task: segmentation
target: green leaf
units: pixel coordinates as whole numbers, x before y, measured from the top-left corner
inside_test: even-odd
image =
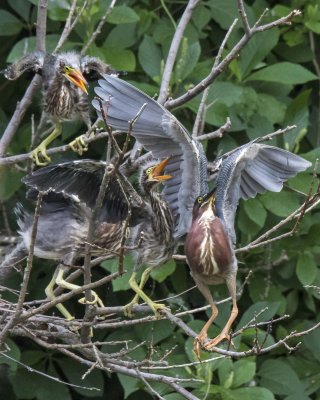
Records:
[[[106,46],[110,48],[117,49],[125,49],[131,46],[136,43],[137,39],[136,31],[137,27],[137,23],[132,23],[130,24],[124,24],[115,26],[111,31],[108,36],[104,43],[103,48]],[[113,59],[110,55],[110,59],[113,66]]]
[[[7,339],[5,343],[8,349],[8,350],[3,353],[6,354],[2,356],[0,352],[0,364],[5,364],[9,366],[11,371],[13,372],[17,371],[19,365],[18,364],[15,360],[19,361],[20,359],[21,353],[19,348],[12,339]],[[4,356],[7,355],[12,358],[14,359],[12,360]]]
[[[293,149],[295,145],[299,143],[299,139],[303,133],[306,133],[308,127],[309,121],[309,105],[311,90],[309,89],[301,92],[289,105],[286,112],[284,123],[286,125],[296,125],[297,127],[292,130],[285,135],[284,136],[284,140],[286,149],[291,150]]]
[[[14,62],[26,54],[35,51],[36,47],[36,37],[30,37],[22,39],[21,40],[17,42],[11,50],[7,58],[7,62],[9,63],[13,63]],[[48,52],[52,52],[54,49],[60,37],[60,35],[54,34],[50,35],[46,35],[46,47]]]
[[[300,84],[308,82],[314,80],[318,79],[316,75],[312,73],[308,70],[300,65],[287,62],[281,62],[267,67],[260,70],[250,75],[245,81],[251,81],[256,80],[260,81],[277,82],[284,84]]]
[[[113,280],[112,279],[112,283],[113,291],[115,292],[123,290],[128,290],[130,287],[128,280],[129,282],[129,275],[130,274],[126,273],[121,276]],[[118,271],[119,260],[116,257],[115,259],[107,260],[101,263],[101,267],[111,273]],[[132,271],[132,267],[134,262],[131,256],[129,255],[125,255],[124,258],[124,270],[127,270]]]
[[[303,337],[303,342],[306,347],[310,350],[311,354],[313,354],[316,360],[320,361],[320,329],[315,330],[309,334]],[[304,327],[304,329],[307,329],[312,327],[314,325],[310,322],[308,322],[307,327]]]
[[[143,341],[151,342],[154,345],[172,336],[173,332],[174,332],[175,326],[167,320],[161,320],[148,324],[148,329],[142,325],[135,325],[134,329],[138,337]]]
[[[162,282],[169,276],[173,274],[176,268],[176,264],[174,260],[171,260],[158,267],[153,269],[150,275],[152,278],[158,282]]]
[[[282,395],[288,395],[292,394],[296,392],[301,393],[303,392],[303,387],[297,375],[293,369],[289,365],[283,361],[279,360],[266,360],[262,365],[259,371],[259,375],[261,376],[261,386],[265,387],[275,394]]]
[[[0,24],[1,28],[0,32],[0,36],[10,36],[19,33],[23,26],[20,20],[6,10],[0,9]]]
[[[138,384],[138,380],[132,377],[126,375],[120,374],[117,375],[122,387],[124,390],[124,398],[127,399],[130,394],[138,390],[139,386]]]
[[[256,316],[257,316],[254,321],[257,322],[267,321],[274,317],[275,313],[276,314],[279,307],[279,302],[272,302],[262,301],[254,304],[249,307],[244,313],[237,327],[237,329],[241,328],[254,318]],[[262,310],[266,310],[265,311],[261,313]]]
[[[266,208],[268,210],[275,215],[281,217],[285,217],[294,211],[299,207],[299,202],[296,196],[292,193],[283,191],[279,193],[269,192],[260,197],[260,200]]]
[[[210,86],[207,103],[212,103],[210,102],[216,101],[224,104],[229,107],[236,103],[240,102],[241,97],[243,94],[243,87],[234,83],[230,82],[225,82],[219,81],[214,83]]]
[[[88,371],[88,367],[79,363],[72,359],[63,358],[57,361],[60,367],[64,374],[67,378],[69,382],[75,385],[81,386],[85,386],[85,388],[79,387],[74,387],[73,390],[82,395],[86,397],[96,397],[98,394],[103,392],[104,382],[103,375],[101,371],[97,369],[93,369],[89,374],[87,374],[85,379],[82,379],[82,376]],[[92,389],[87,389],[86,388],[90,388]],[[100,390],[98,391],[94,389]]]
[[[193,70],[199,59],[201,51],[201,48],[199,42],[196,42],[189,45],[188,43],[188,39],[184,38],[180,47],[180,55],[179,55],[175,70],[175,81],[180,82],[184,80]]]
[[[160,48],[156,44],[152,38],[146,34],[143,40],[139,47],[138,57],[140,64],[144,70],[151,78],[157,82],[160,78],[160,67],[162,60],[162,56]]]
[[[246,77],[266,56],[270,54],[271,50],[275,47],[278,42],[279,38],[279,29],[272,29],[267,31],[259,33],[259,34],[252,37],[245,47],[241,50],[240,55],[238,62],[242,77]]]
[[[1,181],[0,190],[0,200],[3,201],[7,200],[16,192],[18,188],[22,185],[21,180],[23,173],[17,171],[13,169],[4,167],[0,167],[0,183]]]
[[[241,388],[233,390],[232,389],[233,398],[237,400],[274,400],[274,396],[272,392],[265,388],[259,387],[244,387],[246,388]]]
[[[31,6],[30,2],[23,0],[7,0],[11,8],[26,21],[29,21],[30,14],[30,10]]]
[[[296,270],[297,276],[302,285],[309,285],[313,283],[317,275],[318,269],[317,270],[317,265],[314,259],[314,256],[309,252],[305,252],[301,254],[300,253],[297,262]]]
[[[136,61],[134,53],[130,50],[121,48],[120,46],[119,48],[113,47],[105,46],[103,50],[104,53],[106,57],[106,59],[111,60],[111,64],[113,68],[118,70],[131,72],[129,71],[135,71],[136,65]]]
[[[263,227],[267,216],[267,213],[265,209],[261,203],[258,199],[249,199],[243,203],[244,208],[248,217],[254,222],[261,227]]]
[[[234,376],[232,386],[234,388],[238,387],[248,382],[254,378],[256,370],[256,363],[252,361],[244,360],[240,360],[235,362],[233,366],[234,370]]]
[[[218,23],[223,29],[227,30],[236,18],[238,14],[237,6],[235,2],[231,0],[211,0],[206,3],[210,6],[212,19]],[[245,8],[251,17],[252,16],[252,12],[250,8],[246,6]]]
[[[133,9],[129,7],[124,5],[125,6],[118,6],[114,7],[112,11],[107,18],[107,21],[112,24],[124,24],[131,23],[139,21],[139,16]]]
[[[282,123],[284,119],[286,110],[286,105],[278,100],[274,97],[267,94],[260,93],[258,96],[258,103],[257,103],[259,115],[264,116],[274,124],[278,123]]]

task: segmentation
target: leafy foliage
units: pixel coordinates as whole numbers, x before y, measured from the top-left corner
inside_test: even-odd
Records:
[[[296,125],[295,129],[277,138],[275,144],[302,154],[313,163],[320,153],[319,110],[319,67],[316,61],[315,35],[320,33],[320,2],[314,0],[275,2],[258,0],[246,5],[246,12],[251,25],[267,6],[272,11],[265,17],[268,22],[288,14],[293,8],[302,7],[302,17],[296,18],[291,25],[257,33],[213,84],[208,92],[205,132],[216,130],[230,116],[232,129],[219,140],[204,143],[209,160],[241,144],[287,125]],[[293,236],[239,255],[239,281],[243,281],[250,268],[253,272],[239,302],[240,316],[235,329],[239,329],[264,309],[256,321],[266,321],[289,313],[289,318],[279,321],[265,338],[266,327],[252,328],[235,339],[236,351],[247,351],[255,341],[271,344],[295,330],[306,329],[319,320],[320,252],[319,236],[320,214],[318,208],[304,218],[297,233]],[[239,360],[215,359],[209,363],[168,370],[168,374],[185,378],[203,379],[203,383],[189,382],[187,388],[195,397],[222,400],[278,399],[293,400],[317,399],[320,395],[320,334],[318,329],[302,339],[302,344],[292,355],[283,346],[261,357],[255,356]],[[139,380],[119,374],[107,376],[97,369],[81,379],[88,368],[60,353],[44,349],[32,342],[14,338],[7,341],[9,359],[0,355],[0,397],[8,400],[21,399],[108,399],[147,400],[153,398],[149,391]],[[127,79],[152,96],[158,92],[166,59],[175,29],[171,17],[178,23],[185,5],[180,2],[166,2],[167,12],[158,2],[132,1],[117,4],[88,53],[106,60],[116,69],[128,71]],[[227,30],[238,16],[237,3],[233,0],[211,0],[197,4],[184,35],[170,82],[170,96],[177,98],[209,74],[215,57]],[[123,329],[98,331],[99,340],[127,340],[131,349],[140,344],[130,355],[138,362],[150,357],[158,359],[165,356],[170,366],[196,361],[192,349],[192,342],[167,320]],[[303,196],[287,188],[282,193],[268,193],[240,204],[237,222],[238,246],[246,245],[260,233],[266,231],[302,204]],[[1,33],[0,69],[35,48],[36,0],[24,1],[7,0],[1,3],[0,16]],[[194,285],[186,266],[182,263],[171,261],[151,274],[154,280],[146,286],[154,298],[172,298],[168,302],[172,310],[187,310],[204,304],[204,300],[196,290],[174,297],[170,296],[184,291]],[[23,174],[20,169],[0,166],[0,201],[12,231],[16,229],[15,216],[11,211],[17,201],[24,201],[25,190],[20,180]],[[107,8],[107,1],[89,1],[63,49],[80,49],[89,40]],[[3,132],[31,77],[23,76],[18,81],[10,82],[0,78],[0,125]],[[70,8],[70,0],[49,0],[46,44],[48,52],[54,49]],[[36,97],[8,150],[10,154],[26,153],[30,145],[32,114],[38,121],[40,114],[40,98]],[[123,275],[106,288],[99,288],[99,295],[109,305],[125,305],[133,295],[128,289],[128,275]],[[41,299],[52,274],[50,264],[38,260],[33,269],[29,289],[28,300]],[[191,130],[201,99],[199,95],[174,112],[178,118]],[[17,364],[12,358],[40,371],[72,384],[97,388],[100,392],[54,382]],[[310,173],[304,173],[287,183],[290,188],[307,193],[310,186]],[[160,382],[150,384],[165,400],[178,400],[182,397]],[[230,51],[244,33],[239,21],[227,41],[224,56]],[[229,304],[221,304],[216,324],[209,333],[216,334],[229,315]],[[66,123],[63,128],[64,136],[55,141],[59,145],[83,128],[75,123]],[[185,321],[191,327],[200,331],[206,318],[205,314],[189,314]],[[94,272],[94,280],[115,271],[118,265],[108,261]],[[85,156],[97,159],[104,158],[103,145],[94,142]],[[220,300],[226,297],[226,288],[214,287],[214,298]],[[6,285],[19,290],[20,275],[16,273]],[[119,352],[123,345],[104,346],[106,352]],[[74,158],[73,153],[55,156],[54,161]],[[277,233],[282,234],[293,227],[289,223]],[[126,258],[125,269],[131,270],[132,259]],[[16,301],[12,293],[4,292],[4,298]],[[67,305],[80,313],[80,307],[73,302]],[[7,226],[3,224],[1,233],[7,234]],[[215,354],[203,354],[203,361]]]

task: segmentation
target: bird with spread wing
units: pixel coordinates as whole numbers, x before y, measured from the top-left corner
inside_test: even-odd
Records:
[[[109,65],[96,57],[84,56],[72,51],[54,54],[48,54],[38,51],[26,55],[16,62],[6,68],[3,72],[6,78],[10,80],[16,80],[25,72],[39,73],[42,77],[42,89],[44,118],[52,121],[55,127],[51,134],[42,141],[32,152],[32,159],[39,166],[47,165],[51,160],[46,152],[47,146],[61,134],[62,130],[61,122],[78,119],[82,119],[90,130],[91,124],[89,112],[88,93],[87,88],[89,80],[98,79],[102,73],[113,73]],[[80,136],[70,143],[70,147],[81,155],[87,149],[82,137]]]
[[[263,193],[267,190],[277,192],[281,190],[284,182],[310,166],[309,162],[287,151],[253,141],[233,151],[228,157],[222,158],[214,192],[209,191],[207,181],[207,160],[201,144],[193,139],[181,123],[167,110],[154,100],[130,84],[117,78],[104,75],[95,91],[101,100],[94,99],[92,104],[101,115],[101,101],[109,124],[116,129],[125,130],[129,121],[135,116],[145,103],[145,109],[133,128],[132,134],[146,150],[151,152],[154,157],[171,157],[164,171],[174,177],[165,183],[163,194],[173,213],[175,224],[175,239],[182,238],[186,233],[185,251],[192,275],[198,287],[212,308],[212,316],[195,339],[194,350],[199,355],[200,345],[208,349],[229,338],[228,333],[232,324],[238,313],[236,294],[236,284],[237,262],[234,251],[235,239],[234,221],[239,198],[246,199],[255,197],[257,193]],[[208,328],[217,316],[218,311],[208,286],[223,282],[227,284],[233,303],[231,315],[226,325],[218,336],[211,341],[206,342]]]

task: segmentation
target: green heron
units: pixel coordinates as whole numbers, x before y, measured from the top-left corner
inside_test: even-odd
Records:
[[[55,125],[53,132],[37,147],[33,151],[32,158],[37,165],[45,165],[51,161],[45,150],[48,145],[62,133],[61,121],[66,120],[82,119],[89,129],[91,125],[87,95],[87,80],[97,79],[102,73],[112,72],[109,66],[96,57],[82,56],[78,53],[74,52],[68,52],[57,54],[47,54],[38,51],[26,55],[16,62],[8,67],[4,72],[5,77],[10,80],[15,80],[21,76],[24,72],[32,72],[42,74],[43,108],[46,118],[51,120]],[[81,154],[86,148],[82,138],[80,137],[70,143],[70,147],[75,151]]]
[[[283,188],[283,182],[308,168],[311,164],[307,161],[289,152],[272,146],[252,142],[239,148],[222,161],[216,181],[216,185],[214,190],[197,198],[194,205],[192,226],[186,237],[185,246],[185,252],[192,276],[200,291],[211,306],[212,314],[210,318],[196,338],[194,344],[194,349],[199,358],[200,346],[206,349],[210,349],[225,339],[230,339],[229,331],[238,313],[236,294],[237,261],[233,246],[236,240],[234,222],[237,206],[240,198],[245,199],[253,198],[259,193],[263,193],[268,190],[278,192]],[[207,341],[207,331],[217,316],[218,311],[208,286],[223,283],[227,285],[232,301],[232,309],[230,317],[220,334],[211,340]]]
[[[159,163],[152,162],[142,166],[139,181],[141,196],[136,192],[128,181],[119,173],[109,182],[103,203],[95,223],[94,239],[92,245],[92,254],[96,256],[115,255],[119,252],[124,234],[127,238],[125,247],[132,247],[135,264],[130,284],[137,296],[125,307],[126,314],[130,316],[133,305],[137,303],[140,296],[156,314],[164,305],[153,302],[142,290],[152,268],[160,265],[173,255],[173,223],[170,210],[156,189],[158,184],[172,177],[162,173],[169,159],[165,159]],[[79,287],[64,280],[64,274],[68,267],[70,256],[83,254],[88,231],[90,212],[94,207],[106,166],[105,162],[98,162],[90,160],[84,160],[51,165],[40,169],[23,178],[24,183],[31,188],[27,194],[29,200],[36,200],[38,191],[46,193],[43,198],[34,253],[37,257],[64,261],[66,265],[59,265],[46,290],[47,297],[54,300],[53,288],[55,284],[70,290]],[[25,250],[19,257],[26,256],[30,245],[33,217],[20,206],[17,213],[21,236],[23,240],[23,246],[19,245],[21,254],[21,246]],[[136,270],[148,264],[142,275],[140,285],[136,281]],[[57,308],[68,319],[73,318],[61,303]],[[129,229],[125,227],[129,209],[125,195],[130,199]],[[3,264],[15,263],[14,257],[10,254]],[[93,291],[94,303],[103,304]]]

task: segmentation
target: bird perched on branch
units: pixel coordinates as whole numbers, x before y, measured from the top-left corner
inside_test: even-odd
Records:
[[[206,349],[210,349],[225,339],[230,340],[229,331],[238,313],[236,294],[237,261],[234,250],[234,246],[236,239],[234,221],[237,207],[240,198],[245,199],[253,198],[259,193],[263,193],[267,191],[279,192],[283,186],[283,182],[308,168],[311,164],[300,157],[289,152],[272,146],[252,142],[237,149],[222,161],[216,181],[215,189],[196,198],[194,206],[192,226],[186,237],[185,246],[185,252],[192,276],[202,294],[211,306],[212,314],[210,318],[196,338],[194,344],[194,349],[199,358],[200,346]],[[230,317],[221,333],[213,339],[206,342],[208,329],[218,315],[218,311],[209,288],[210,285],[220,284],[226,282],[232,301],[232,309]]]
[[[236,280],[237,262],[233,247],[235,240],[234,220],[239,198],[248,199],[267,190],[280,192],[284,181],[309,167],[310,163],[291,153],[274,147],[252,142],[237,149],[227,157],[221,159],[215,192],[209,192],[207,181],[207,160],[201,144],[193,139],[179,121],[167,110],[144,93],[121,79],[104,75],[95,91],[102,101],[94,99],[92,103],[101,116],[101,105],[107,116],[108,124],[116,129],[125,130],[128,122],[135,116],[145,103],[146,107],[133,127],[132,134],[146,150],[150,151],[154,157],[171,157],[165,170],[175,178],[165,182],[163,194],[173,213],[175,225],[174,239],[180,239],[188,232],[185,247],[187,259],[198,287],[212,307],[212,316],[195,341],[195,351],[199,354],[200,345],[213,346],[228,337],[228,332],[237,314],[236,295]],[[233,301],[233,308],[231,316],[223,331],[207,345],[205,341],[207,330],[218,313],[207,285],[226,282]]]
[[[132,251],[135,259],[134,271],[129,283],[137,295],[125,308],[126,314],[131,315],[132,308],[138,301],[139,297],[146,301],[156,315],[164,305],[155,303],[142,291],[152,268],[159,266],[173,255],[173,223],[171,213],[166,203],[155,189],[160,183],[172,177],[162,173],[169,160],[165,159],[159,163],[154,162],[143,165],[140,171],[139,186],[141,194],[137,193],[126,178],[119,173],[110,178],[101,208],[94,223],[94,240],[91,244],[93,256],[117,256],[123,242],[127,251]],[[106,166],[104,162],[85,160],[46,166],[23,178],[24,183],[31,188],[28,193],[28,199],[35,201],[38,192],[45,192],[43,200],[34,251],[35,255],[41,258],[64,260],[66,264],[70,264],[70,255],[83,255],[89,227],[91,212],[95,205]],[[24,251],[20,257],[27,255],[31,239],[33,217],[20,207],[18,211],[20,232],[24,242],[18,246]],[[64,281],[64,273],[69,267],[62,264],[57,269],[50,283],[46,289],[46,293],[49,299],[55,299],[53,288],[55,284],[71,290],[79,286]],[[139,286],[136,281],[136,272],[145,265],[149,266],[143,272]],[[66,318],[72,319],[70,314],[61,303],[58,308]],[[102,306],[102,302],[93,291],[94,302]],[[14,257],[9,256],[4,263],[15,262]],[[114,167],[110,163],[110,174]]]
[[[43,109],[46,119],[50,119],[55,125],[53,132],[38,146],[33,150],[32,157],[33,161],[39,166],[48,164],[51,160],[46,151],[47,146],[60,135],[62,130],[61,121],[65,121],[77,119],[82,119],[89,129],[91,126],[88,101],[87,81],[97,79],[101,74],[113,72],[108,64],[95,57],[83,56],[76,52],[68,52],[57,54],[48,54],[38,51],[26,55],[3,71],[6,78],[10,80],[17,80],[24,72],[31,72],[41,74],[42,78]],[[75,151],[81,154],[87,149],[83,140],[81,136],[70,143],[70,147]]]

